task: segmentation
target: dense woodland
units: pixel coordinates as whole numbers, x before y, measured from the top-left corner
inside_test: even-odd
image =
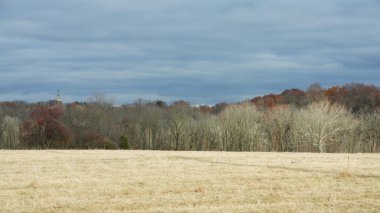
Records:
[[[0,102],[0,147],[6,149],[140,149],[163,150],[275,151],[284,152],[380,152],[380,89],[371,85],[351,83],[343,86],[337,86],[327,89],[322,88],[319,84],[313,84],[305,91],[297,89],[286,90],[280,94],[272,94],[235,104],[220,103],[214,106],[191,106],[187,101],[178,101],[169,105],[162,101],[137,101],[130,105],[114,106],[105,96],[94,96],[89,102],[65,104],[54,101],[46,103]]]

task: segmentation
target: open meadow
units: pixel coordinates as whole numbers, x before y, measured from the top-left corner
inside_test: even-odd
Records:
[[[271,211],[286,212],[291,211],[322,212],[363,212],[380,212],[380,154],[338,154],[292,153],[182,152],[148,151],[74,151],[52,150],[2,151],[0,153],[0,212],[253,212]]]

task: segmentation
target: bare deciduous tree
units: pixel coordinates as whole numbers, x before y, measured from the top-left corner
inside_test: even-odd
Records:
[[[223,150],[240,151],[252,151],[256,148],[259,143],[265,143],[265,140],[259,120],[260,120],[260,113],[255,106],[249,104],[245,104],[240,106],[232,106],[228,107],[221,113],[219,117],[220,127],[220,133],[222,144]]]
[[[327,152],[327,146],[333,144],[333,143],[337,144],[341,142],[339,136],[345,133],[349,133],[351,129],[353,129],[357,123],[350,113],[342,106],[336,104],[332,104],[326,100],[310,104],[299,112],[296,117],[295,126],[296,135],[295,139],[298,144],[304,143],[318,147],[319,152]]]
[[[295,145],[292,142],[293,133],[294,113],[295,109],[285,105],[281,105],[266,111],[261,121],[268,141],[268,148],[264,151],[292,151],[295,149]]]
[[[18,118],[7,116],[5,116],[1,125],[1,129],[2,131],[1,135],[0,148],[14,149],[19,147],[20,143],[20,121]]]
[[[361,120],[360,125],[360,131],[362,134],[362,138],[360,141],[359,145],[359,149],[360,151],[369,152],[379,152],[380,150],[380,110],[378,110],[373,113],[364,115]]]

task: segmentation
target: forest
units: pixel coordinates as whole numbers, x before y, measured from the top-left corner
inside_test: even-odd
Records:
[[[29,103],[18,101],[0,102],[0,148],[5,149],[110,149],[224,151],[301,152],[380,152],[380,89],[373,85],[351,83],[326,89],[316,83],[309,86],[305,91],[298,89],[288,89],[279,94],[271,94],[236,103],[220,103],[213,106],[192,106],[188,102],[181,100],[168,104],[161,100],[149,101],[137,101],[131,104],[116,106],[106,96],[96,95],[86,102],[75,102],[66,104],[56,101]]]

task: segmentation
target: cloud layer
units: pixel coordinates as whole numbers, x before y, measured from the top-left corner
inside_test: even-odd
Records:
[[[168,101],[183,99],[196,103],[212,104],[224,101],[230,102],[243,100],[254,96],[294,87],[305,88],[311,83],[319,82],[324,86],[347,83],[352,81],[380,85],[380,2],[376,0],[329,0],[313,1],[291,0],[284,1],[264,0],[253,1],[249,0],[156,0],[67,0],[63,1],[53,0],[1,0],[0,5],[0,100],[19,100],[34,101],[51,99],[60,88],[64,101],[83,100],[98,92],[114,97],[117,103],[129,103],[139,98],[148,99],[162,99]]]

